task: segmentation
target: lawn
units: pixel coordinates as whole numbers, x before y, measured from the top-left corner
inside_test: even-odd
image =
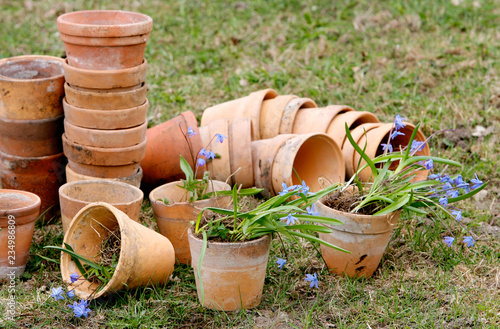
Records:
[[[286,251],[288,262],[280,272],[274,260],[284,253],[277,240],[273,242],[262,302],[257,308],[239,312],[221,312],[203,309],[197,301],[193,272],[189,266],[177,266],[168,285],[119,293],[99,303],[91,303],[92,312],[88,319],[76,319],[65,303],[57,302],[50,297],[50,288],[62,285],[59,266],[40,257],[58,258],[58,253],[41,249],[46,245],[59,245],[62,241],[62,230],[57,218],[47,224],[38,223],[26,272],[16,285],[17,313],[16,323],[7,323],[3,317],[9,294],[7,284],[0,284],[0,327],[55,328],[141,327],[196,328],[494,328],[500,327],[500,160],[500,64],[500,1],[437,0],[433,1],[314,1],[310,0],[200,1],[21,1],[0,0],[0,58],[30,54],[64,56],[64,46],[58,35],[55,19],[64,12],[88,9],[118,9],[142,12],[153,17],[154,27],[146,49],[148,72],[149,125],[153,126],[189,110],[200,118],[203,110],[212,105],[243,96],[260,89],[273,88],[279,93],[312,98],[320,106],[343,104],[375,113],[382,121],[391,122],[397,113],[414,123],[421,121],[424,134],[428,136],[441,130],[430,142],[432,154],[462,162],[462,169],[447,168],[447,173],[459,173],[471,179],[475,172],[482,179],[490,182],[487,188],[470,200],[462,203],[464,221],[472,231],[477,242],[471,249],[458,242],[450,248],[442,242],[444,228],[441,223],[404,213],[376,273],[371,279],[352,279],[331,275],[315,249],[294,244]],[[143,207],[142,223],[157,228],[147,199]],[[319,289],[310,289],[304,274],[318,272]]]

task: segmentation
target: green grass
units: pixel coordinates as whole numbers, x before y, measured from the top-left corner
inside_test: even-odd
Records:
[[[404,216],[374,277],[363,281],[329,275],[316,250],[292,247],[287,252],[288,263],[283,271],[278,271],[273,259],[284,254],[276,242],[272,248],[262,303],[255,309],[233,313],[205,310],[197,301],[193,272],[188,266],[177,267],[170,282],[164,286],[144,288],[117,294],[104,303],[92,304],[93,314],[86,320],[75,319],[64,304],[49,298],[51,288],[62,284],[58,265],[41,259],[38,255],[57,258],[57,253],[41,249],[46,244],[61,244],[62,234],[59,225],[38,226],[26,273],[17,285],[18,313],[15,326],[40,328],[97,327],[319,328],[495,328],[500,326],[500,234],[493,229],[500,227],[499,192],[500,70],[499,5],[498,1],[300,1],[249,1],[245,2],[201,1],[79,1],[68,3],[48,1],[0,1],[0,58],[27,54],[64,55],[64,47],[57,34],[56,17],[66,11],[88,9],[121,9],[144,12],[154,19],[154,28],[147,46],[149,121],[151,127],[188,109],[200,117],[203,110],[212,105],[246,95],[258,89],[273,88],[280,94],[293,94],[314,99],[319,105],[346,104],[358,110],[371,111],[383,121],[390,122],[397,112],[415,123],[421,120],[426,136],[442,129],[458,130],[435,136],[431,142],[431,153],[462,162],[465,166],[457,171],[470,178],[475,172],[490,183],[486,197],[482,201],[471,200],[463,204],[465,219],[478,238],[477,246],[469,249],[458,244],[449,250],[441,241],[444,227],[427,219]],[[317,271],[320,278],[320,289],[309,289],[303,277]],[[476,125],[494,128],[494,133],[484,137],[472,137]],[[4,313],[8,292],[6,286],[0,286],[0,319]],[[152,213],[147,204],[144,212]]]

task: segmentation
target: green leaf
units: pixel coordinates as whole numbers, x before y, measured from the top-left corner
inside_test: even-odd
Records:
[[[351,252],[339,247],[325,241],[321,239],[305,233],[293,231],[289,231],[289,234],[301,237],[306,239],[310,241],[314,241],[320,243],[329,247],[337,250],[342,252],[349,253],[350,255]]]
[[[360,155],[366,162],[367,164],[371,169],[374,176],[375,177],[377,177],[378,173],[378,171],[374,163],[366,153],[361,149],[353,138],[350,132],[348,125],[346,121],[345,126],[346,136],[351,144]],[[360,172],[360,170],[357,171]]]
[[[405,194],[400,198],[396,200],[391,204],[383,209],[373,214],[373,216],[382,215],[384,215],[395,211],[398,210],[408,203],[411,197],[411,195],[409,194]]]
[[[295,225],[291,225],[285,226],[286,229],[291,230],[305,230],[318,232],[323,233],[332,233],[333,231],[325,226],[316,225],[312,224],[297,224]]]
[[[193,181],[194,177],[194,174],[192,169],[188,162],[180,154],[180,165],[181,169],[184,173],[186,177],[186,179],[188,183]]]

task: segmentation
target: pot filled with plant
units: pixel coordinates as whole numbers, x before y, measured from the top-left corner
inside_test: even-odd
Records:
[[[393,231],[401,215],[414,214],[428,216],[445,224],[446,219],[451,219],[460,224],[461,210],[453,206],[452,203],[469,198],[487,186],[476,177],[468,182],[459,175],[432,174],[425,180],[414,180],[424,171],[433,170],[435,164],[442,164],[448,166],[461,166],[458,162],[443,158],[418,154],[425,146],[429,139],[419,142],[416,138],[420,124],[416,125],[409,139],[408,146],[392,145],[395,136],[403,134],[405,124],[398,114],[394,122],[390,137],[384,145],[384,153],[374,158],[370,158],[365,151],[366,146],[358,145],[353,138],[347,124],[345,128],[347,137],[350,143],[366,163],[358,169],[354,176],[338,191],[327,196],[315,203],[319,215],[337,219],[345,225],[339,226],[328,226],[333,232],[319,234],[320,238],[352,252],[348,255],[335,252],[327,248],[321,247],[322,255],[331,272],[352,277],[370,277],[376,271]],[[374,179],[370,182],[362,182],[358,175],[368,168]],[[473,234],[464,227],[463,232],[469,232],[463,238],[463,242],[472,247],[474,241]],[[443,241],[450,245],[455,240],[455,236],[446,236]]]

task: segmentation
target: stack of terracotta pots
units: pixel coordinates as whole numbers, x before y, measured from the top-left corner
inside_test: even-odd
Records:
[[[0,64],[0,178],[2,188],[30,191],[38,195],[41,200],[41,211],[48,219],[57,212],[59,202],[57,190],[65,181],[64,168],[66,164],[66,160],[62,151],[61,135],[63,131],[63,125],[64,115],[61,101],[64,96],[64,90],[63,59],[49,56],[30,55],[1,59]]]
[[[140,163],[145,154],[147,122],[146,116],[148,105],[146,96],[147,88],[145,83],[147,62],[144,58],[144,50],[152,28],[152,19],[147,15],[131,12],[107,10],[73,12],[61,15],[57,20],[58,28],[66,49],[67,59],[63,64],[66,81],[65,87],[66,97],[63,102],[65,115],[63,142],[64,152],[68,158],[67,176],[70,181],[100,178],[123,181],[139,187],[142,175]]]

